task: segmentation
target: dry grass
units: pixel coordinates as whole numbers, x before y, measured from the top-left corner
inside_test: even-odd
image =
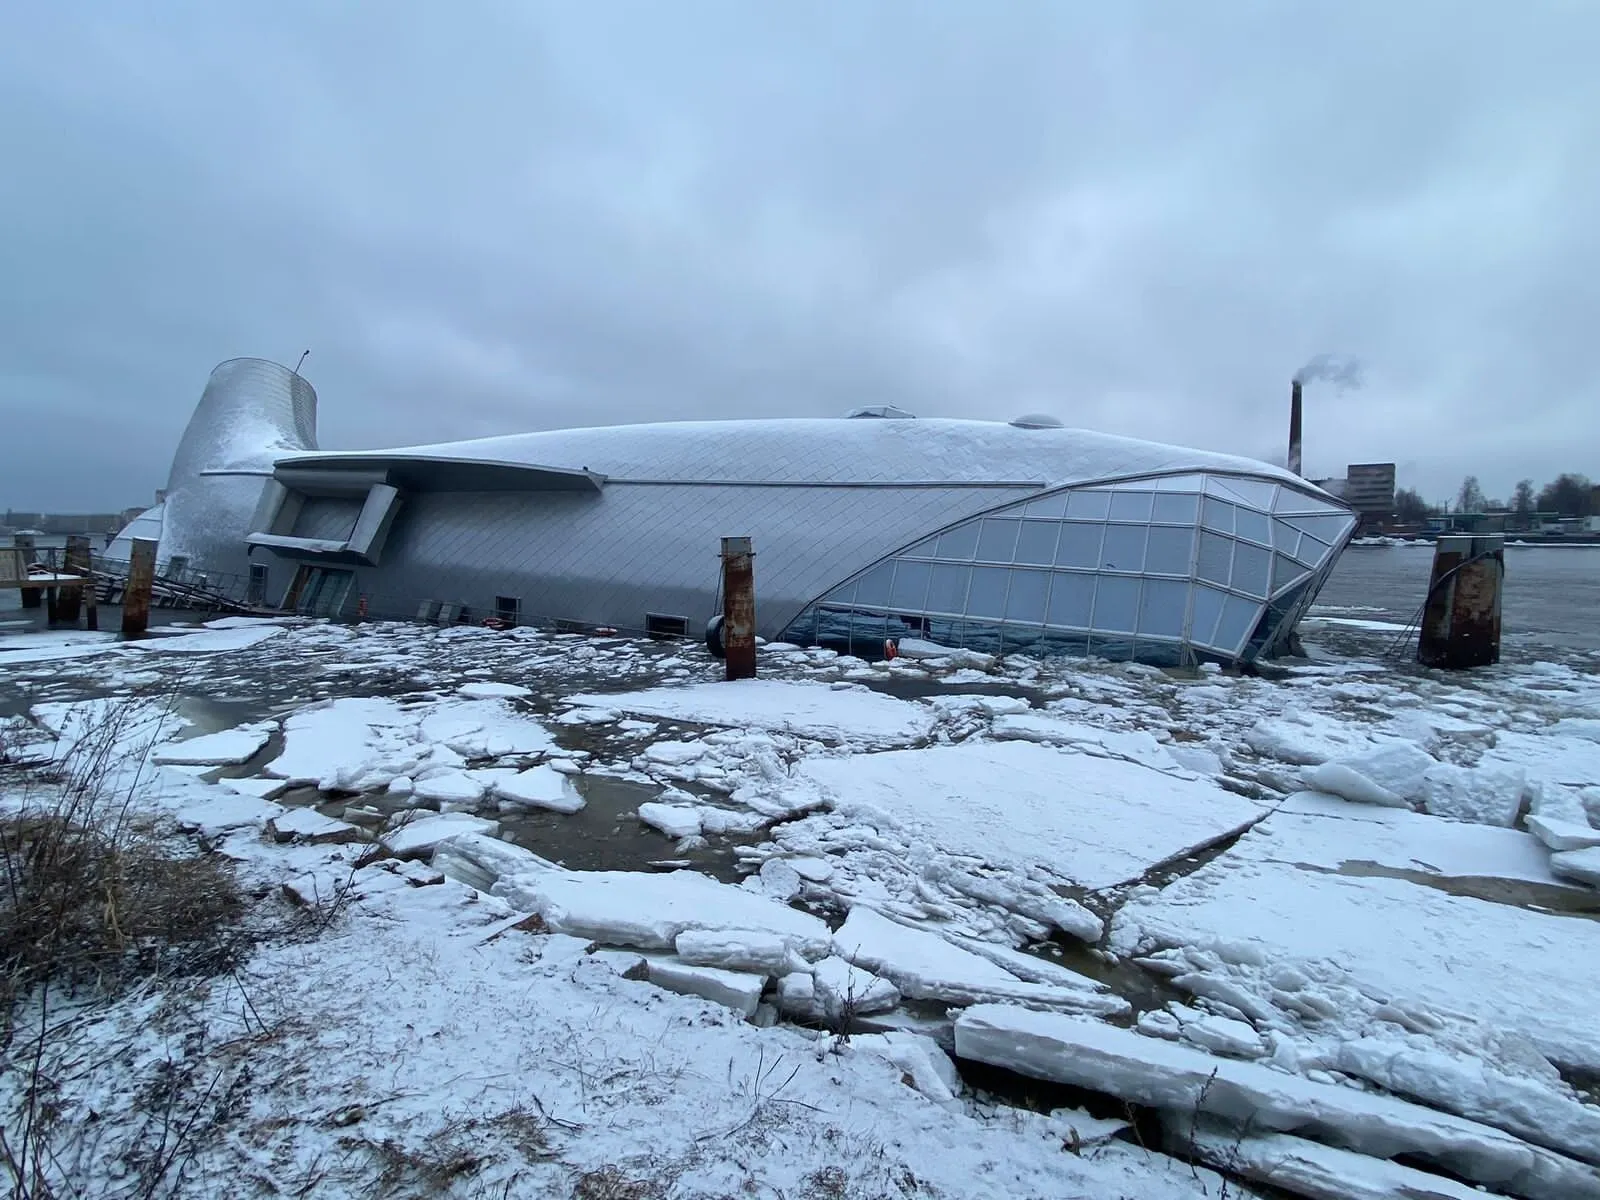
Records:
[[[0,820],[0,988],[1,1005],[47,980],[72,986],[103,986],[132,972],[145,973],[174,958],[199,956],[221,967],[219,937],[242,912],[242,902],[228,863],[212,855],[174,852],[148,833],[127,822],[107,823],[92,808],[63,806],[52,809],[31,806]]]
[[[573,1181],[572,1200],[658,1200],[666,1193],[663,1184],[654,1180],[632,1177],[618,1166],[608,1165],[597,1170],[582,1173]]]
[[[59,1041],[67,1036],[81,1006],[61,998],[85,991],[100,998],[156,974],[218,974],[231,969],[248,940],[238,932],[245,905],[228,862],[167,839],[133,808],[150,744],[170,725],[171,697],[143,695],[85,706],[47,755],[35,737],[23,754],[0,745],[0,1068],[16,1072],[15,1108],[0,1126],[0,1178],[7,1174],[13,1200],[38,1200],[68,1194],[59,1187],[64,1161],[93,1140],[62,1126]],[[176,1063],[145,1106],[151,1118],[121,1156],[129,1171],[128,1194],[150,1197],[182,1175],[199,1129],[235,1100],[219,1072],[202,1079],[189,1078]]]

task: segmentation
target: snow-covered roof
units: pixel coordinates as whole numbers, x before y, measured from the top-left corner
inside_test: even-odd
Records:
[[[320,460],[361,461],[395,458],[470,461],[594,472],[612,481],[711,482],[754,484],[885,484],[1012,483],[1051,487],[1108,478],[1196,470],[1253,475],[1292,483],[1313,493],[1318,490],[1287,471],[1256,460],[1078,429],[1021,427],[1003,422],[942,419],[897,420],[767,419],[659,423],[537,432],[393,449],[352,452],[303,452],[277,458],[277,465],[312,465]]]

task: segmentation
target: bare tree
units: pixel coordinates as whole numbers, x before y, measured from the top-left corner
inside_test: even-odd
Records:
[[[1485,497],[1478,479],[1475,475],[1468,475],[1463,482],[1457,496],[1456,511],[1463,513],[1479,513],[1485,510]]]
[[[1395,492],[1395,509],[1397,521],[1406,524],[1420,524],[1433,514],[1433,509],[1415,489],[1401,488]]]
[[[1535,494],[1532,479],[1523,479],[1517,483],[1513,495],[1512,508],[1517,514],[1525,516],[1529,515],[1535,511]]]
[[[1540,511],[1555,512],[1563,516],[1589,516],[1593,507],[1593,486],[1588,478],[1580,474],[1566,473],[1544,487],[1539,494],[1538,507]]]

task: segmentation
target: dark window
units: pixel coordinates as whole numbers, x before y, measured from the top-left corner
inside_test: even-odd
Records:
[[[285,605],[301,615],[336,617],[340,615],[354,580],[354,571],[302,566]]]
[[[175,555],[169,559],[166,574],[169,578],[176,578],[181,576],[187,568],[188,560],[187,556]]]
[[[688,617],[646,613],[645,630],[649,637],[659,639],[681,638],[688,636]]]
[[[518,623],[520,612],[520,601],[519,597],[501,596],[495,596],[495,615],[497,619],[514,625]]]
[[[249,579],[247,599],[248,603],[258,605],[263,603],[268,588],[268,565],[263,563],[251,563],[249,570]]]

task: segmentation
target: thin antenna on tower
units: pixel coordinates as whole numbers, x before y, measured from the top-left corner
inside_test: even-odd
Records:
[[[299,375],[301,366],[310,353],[309,348],[302,353],[294,371],[294,375]]]

